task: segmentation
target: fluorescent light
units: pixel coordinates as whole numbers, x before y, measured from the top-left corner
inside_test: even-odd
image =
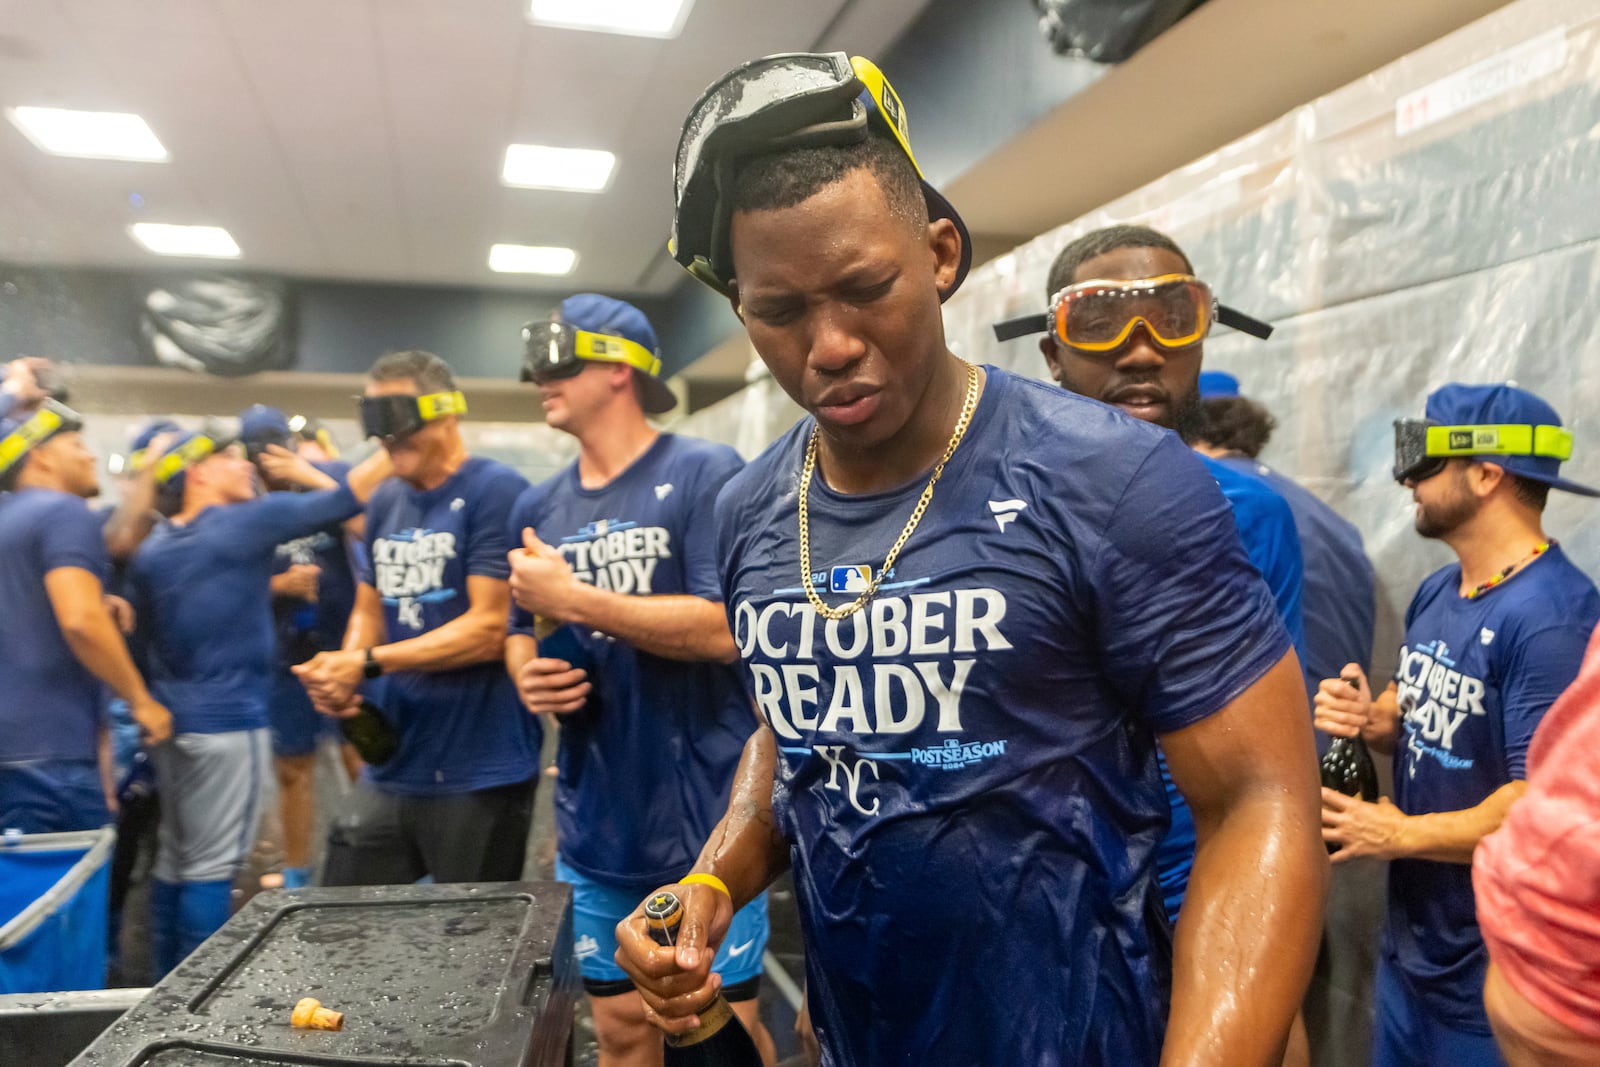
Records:
[[[138,161],[166,161],[168,153],[142,118],[136,114],[85,111],[23,106],[8,109],[8,117],[35,146],[48,153],[74,157]]]
[[[507,273],[531,273],[551,275],[563,275],[571,272],[576,262],[576,252],[570,248],[542,246],[529,246],[509,244],[494,244],[490,250],[488,264],[493,271]]]
[[[502,175],[503,184],[516,187],[599,192],[606,187],[615,163],[615,156],[610,152],[598,150],[560,148],[538,145],[513,144],[507,148]]]
[[[529,19],[536,23],[559,27],[640,36],[664,38],[676,37],[681,30],[693,0],[530,0]]]
[[[131,235],[150,252],[162,255],[195,257],[236,258],[241,254],[239,247],[229,233],[221,227],[197,225],[179,225],[152,223],[135,223],[130,228]]]

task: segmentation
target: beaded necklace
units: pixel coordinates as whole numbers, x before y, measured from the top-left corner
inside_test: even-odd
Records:
[[[1516,572],[1542,555],[1557,543],[1552,539],[1535,547],[1529,555],[1509,565],[1465,594],[1465,599],[1472,600],[1481,596],[1491,589],[1504,582]]]

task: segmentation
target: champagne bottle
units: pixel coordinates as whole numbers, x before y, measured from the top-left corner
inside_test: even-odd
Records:
[[[1377,800],[1379,792],[1376,768],[1364,739],[1358,734],[1353,737],[1335,737],[1320,763],[1321,781],[1324,787],[1374,804]],[[1358,680],[1346,677],[1344,681],[1359,691]],[[1327,846],[1330,853],[1337,851],[1339,845],[1331,843]]]
[[[399,747],[399,735],[380,709],[369,700],[362,698],[357,715],[338,719],[341,734],[354,748],[363,761],[374,766],[381,765],[392,759]]]
[[[701,1023],[695,1029],[682,1034],[665,1036],[664,1067],[762,1067],[760,1052],[725,998],[719,994],[697,1013]],[[670,946],[676,943],[683,912],[682,905],[675,894],[663,890],[645,902],[644,910],[647,926],[653,939],[660,945]]]

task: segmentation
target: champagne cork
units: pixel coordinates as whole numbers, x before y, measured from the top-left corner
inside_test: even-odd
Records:
[[[318,1000],[308,997],[298,1001],[293,1010],[291,1018],[291,1026],[297,1028],[334,1031],[343,1030],[344,1013],[323,1008]]]

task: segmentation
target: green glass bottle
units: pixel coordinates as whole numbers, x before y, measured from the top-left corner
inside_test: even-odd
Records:
[[[760,1054],[750,1036],[725,998],[720,995],[698,1012],[700,1023],[693,1031],[665,1037],[664,1067],[763,1067]],[[675,893],[664,891],[653,896],[643,905],[647,926],[653,939],[661,946],[675,945],[684,910]]]
[[[367,764],[375,766],[381,765],[391,760],[399,748],[399,735],[380,709],[369,700],[362,698],[357,715],[338,719],[339,727],[344,738]]]

